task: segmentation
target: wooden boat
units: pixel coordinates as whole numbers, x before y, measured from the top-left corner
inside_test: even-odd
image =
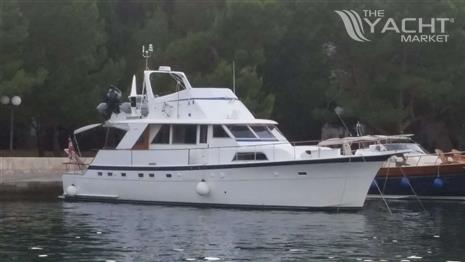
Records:
[[[461,151],[455,150],[445,153],[437,149],[434,154],[430,154],[412,139],[412,135],[403,135],[389,136],[374,135],[370,136],[352,137],[330,139],[320,142],[319,146],[329,146],[335,148],[340,147],[342,154],[350,154],[358,156],[363,155],[372,155],[375,151],[383,152],[387,150],[409,150],[400,157],[394,156],[388,160],[379,171],[369,190],[369,194],[377,194],[381,193],[390,196],[406,197],[413,196],[417,196],[421,198],[452,198],[456,197],[465,199],[465,157]]]

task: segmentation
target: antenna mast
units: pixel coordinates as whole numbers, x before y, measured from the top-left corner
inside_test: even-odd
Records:
[[[235,61],[233,60],[232,66],[233,82],[233,91],[234,95],[236,93],[235,82]]]
[[[149,44],[148,49],[145,49],[145,45],[142,46],[142,57],[145,58],[146,66],[146,70],[149,70],[148,63],[149,58],[150,58],[153,53],[153,44]]]

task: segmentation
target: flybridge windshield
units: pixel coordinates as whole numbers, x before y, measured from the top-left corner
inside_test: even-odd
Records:
[[[278,140],[272,132],[268,126],[258,125],[249,126],[247,125],[228,125],[227,127],[232,135],[239,141],[241,140],[246,141],[254,141],[258,140],[269,141],[274,141]]]
[[[184,84],[182,80],[178,75],[170,73],[151,73],[150,76],[150,83],[152,87],[155,96],[162,96],[176,92],[180,90],[185,89]]]

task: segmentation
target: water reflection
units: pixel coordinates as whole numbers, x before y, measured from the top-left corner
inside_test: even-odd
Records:
[[[182,207],[169,207],[144,205],[88,203],[52,202],[0,202],[0,253],[10,261],[198,261],[318,261],[327,260],[339,261],[388,260],[433,261],[462,260],[465,255],[465,233],[463,229],[465,214],[464,204],[460,202],[424,202],[427,212],[422,211],[416,202],[391,202],[394,214],[390,216],[380,201],[369,201],[365,209],[355,213],[304,212],[280,211],[254,211],[219,209],[205,209]]]

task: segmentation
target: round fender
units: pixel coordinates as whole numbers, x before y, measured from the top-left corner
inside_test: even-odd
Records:
[[[205,196],[209,194],[210,192],[210,188],[208,184],[204,181],[200,181],[202,182],[197,183],[196,188],[196,193],[202,196]]]
[[[443,187],[444,185],[444,180],[440,177],[439,176],[437,177],[433,180],[433,187],[438,189]]]
[[[410,182],[408,178],[404,176],[405,177],[402,177],[400,181],[400,185],[403,187],[408,187],[410,186]]]
[[[72,185],[71,185],[67,187],[66,190],[65,194],[69,196],[73,196],[77,195],[78,191],[76,186]]]

